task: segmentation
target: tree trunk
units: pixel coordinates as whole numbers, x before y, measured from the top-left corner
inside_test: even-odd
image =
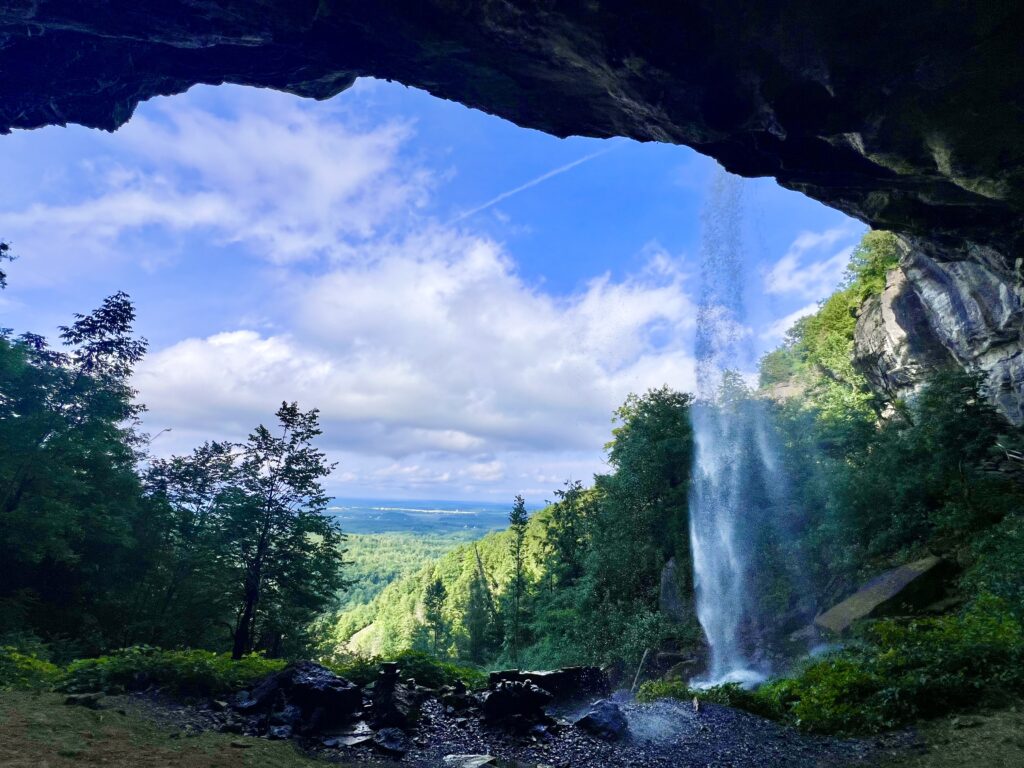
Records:
[[[249,574],[246,579],[243,611],[235,634],[232,653],[232,658],[236,660],[240,659],[247,653],[251,651],[253,642],[252,633],[255,615],[255,610],[259,597],[259,574]]]

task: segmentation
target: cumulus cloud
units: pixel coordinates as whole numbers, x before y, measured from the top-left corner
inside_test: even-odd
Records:
[[[848,262],[854,246],[852,241],[859,236],[860,230],[851,224],[818,232],[801,232],[783,256],[764,275],[764,287],[767,294],[792,295],[805,299],[819,300],[832,292],[839,283]]]
[[[244,99],[226,102],[230,108],[222,115],[176,100],[135,118],[117,133],[117,161],[103,155],[83,162],[77,171],[89,180],[87,196],[0,213],[0,230],[24,252],[33,254],[35,269],[26,277],[29,282],[53,283],[73,278],[76,273],[108,263],[119,253],[133,259],[132,250],[124,247],[126,238],[156,232],[173,241],[166,246],[169,251],[181,246],[172,239],[196,232],[219,246],[242,245],[249,253],[280,263],[317,257],[349,258],[358,244],[386,230],[399,210],[406,216],[425,201],[433,180],[431,173],[398,156],[412,129],[401,123],[356,127],[309,108],[282,94],[273,94],[259,112]],[[152,238],[147,238],[146,250],[153,250]]]
[[[151,432],[171,428],[151,445],[157,453],[184,452],[205,438],[241,439],[258,423],[267,423],[283,399],[322,410],[323,445],[339,467],[329,482],[333,492],[475,497],[510,487],[541,499],[568,476],[585,479],[601,467],[601,446],[608,438],[610,413],[630,393],[665,384],[692,389],[695,371],[690,353],[694,312],[679,261],[655,246],[645,249],[646,266],[631,276],[596,275],[573,293],[556,295],[521,278],[506,246],[474,232],[467,217],[441,225],[427,214],[437,176],[409,156],[410,124],[370,125],[278,95],[262,95],[258,109],[246,97],[219,102],[215,111],[194,100],[168,102],[139,114],[117,134],[117,153],[98,155],[78,169],[90,179],[67,195],[0,215],[0,229],[36,262],[30,281],[57,283],[144,251],[153,270],[167,267],[188,241],[221,246],[225,258],[256,257],[268,262],[281,287],[243,322],[224,323],[219,332],[179,340],[151,351],[135,378]],[[475,208],[480,210],[590,159],[590,154]]]
[[[496,481],[505,475],[501,452],[594,451],[606,439],[610,412],[629,392],[669,383],[680,388],[693,385],[693,367],[687,340],[694,313],[680,271],[667,260],[620,282],[601,275],[576,294],[556,298],[523,282],[504,250],[490,239],[435,227],[392,243],[378,243],[363,259],[309,279],[295,295],[287,334],[265,335],[247,329],[184,340],[150,355],[139,371],[137,384],[154,420],[187,433],[203,431],[233,433],[266,417],[282,399],[295,400],[322,409],[326,444],[335,450],[385,457],[404,466],[416,466],[416,458],[430,455],[463,465],[469,479]]]
[[[816,302],[800,308],[789,314],[780,318],[769,325],[759,336],[763,341],[775,341],[783,339],[787,331],[800,319],[811,315],[818,311],[819,306]]]

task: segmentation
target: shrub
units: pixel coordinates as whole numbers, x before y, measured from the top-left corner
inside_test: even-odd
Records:
[[[60,668],[48,661],[34,654],[22,652],[13,646],[0,646],[0,689],[29,690],[37,690],[49,688],[59,679]]]
[[[691,690],[683,683],[658,681],[643,685],[638,698],[647,701],[667,696],[687,700],[694,697],[789,722],[811,732],[842,734],[870,733],[903,726],[916,720],[1005,701],[1024,692],[1024,628],[1001,600],[986,594],[975,601],[963,614],[923,619],[878,621],[867,627],[858,643],[825,658],[810,663],[791,678],[773,680],[750,692],[732,683],[704,690]]]
[[[153,685],[166,688],[178,695],[208,696],[226,693],[246,687],[263,677],[282,668],[286,663],[281,660],[272,660],[253,654],[234,661],[229,655],[200,650],[166,651],[143,646],[130,648],[110,655],[75,661],[68,666],[61,681],[61,688],[69,692],[98,691],[111,692],[144,688]]]

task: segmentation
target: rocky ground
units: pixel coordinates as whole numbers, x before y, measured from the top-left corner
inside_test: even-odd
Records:
[[[689,703],[666,700],[649,704],[621,703],[631,733],[619,741],[608,741],[587,733],[571,723],[585,711],[585,703],[551,707],[553,725],[520,731],[486,723],[471,712],[448,712],[436,699],[424,702],[416,728],[409,730],[408,751],[402,755],[386,752],[373,742],[371,729],[360,720],[331,734],[330,739],[317,738],[297,739],[296,744],[307,754],[326,761],[348,764],[396,764],[421,767],[445,766],[444,758],[453,755],[489,755],[517,768],[548,765],[554,768],[691,767],[742,768],[872,766],[914,750],[916,740],[908,734],[863,740],[847,740],[809,736],[758,717],[724,707],[703,704],[697,713]],[[225,715],[216,705],[189,705],[153,692],[111,699],[103,706],[126,706],[167,728],[177,729],[186,735],[222,729]]]

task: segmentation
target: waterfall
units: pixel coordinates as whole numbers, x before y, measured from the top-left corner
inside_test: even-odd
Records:
[[[710,647],[709,669],[696,685],[736,682],[751,684],[763,679],[768,670],[761,643],[761,620],[752,586],[756,536],[768,520],[773,502],[783,486],[763,403],[753,398],[739,372],[753,368],[753,349],[744,321],[742,278],[743,274],[742,191],[740,179],[722,172],[714,182],[702,222],[701,285],[696,334],[697,401],[691,411],[695,446],[689,504],[691,546],[698,617]]]

